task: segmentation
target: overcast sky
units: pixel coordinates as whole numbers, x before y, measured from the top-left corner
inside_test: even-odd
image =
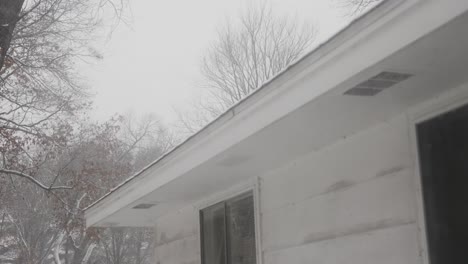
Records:
[[[252,4],[253,0],[151,0],[130,0],[133,19],[130,27],[120,26],[114,33],[103,49],[104,59],[96,64],[87,68],[86,75],[91,90],[95,95],[94,117],[104,119],[115,113],[124,113],[132,110],[135,114],[154,113],[167,123],[173,122],[176,118],[173,108],[184,108],[190,98],[198,93],[200,76],[199,67],[202,56],[216,35],[216,30],[226,21],[226,17],[234,17],[243,9]],[[337,7],[336,0],[270,0],[274,12],[296,16],[300,19],[315,24],[319,31],[315,46],[349,23],[350,18],[342,14],[343,10]]]

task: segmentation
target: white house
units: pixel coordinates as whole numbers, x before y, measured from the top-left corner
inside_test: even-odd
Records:
[[[85,213],[88,226],[155,226],[156,246],[156,263],[254,264],[337,263],[421,264],[468,263],[465,251],[468,244],[468,84],[468,0],[388,0],[350,25],[240,102],[210,124],[88,208]]]

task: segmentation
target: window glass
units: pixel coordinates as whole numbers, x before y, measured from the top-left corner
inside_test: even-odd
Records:
[[[202,258],[204,264],[256,264],[256,259],[255,230],[254,207],[252,192],[249,192],[207,208],[201,211],[202,242]]]
[[[226,242],[225,209],[225,203],[220,203],[205,209],[201,211],[202,229],[202,242],[203,244],[202,251],[204,263],[211,264],[226,264],[226,251],[225,253],[226,246]]]
[[[252,264],[256,263],[255,238],[255,227],[254,216],[253,197],[249,194],[231,200],[226,202],[226,213],[228,240],[228,264]]]

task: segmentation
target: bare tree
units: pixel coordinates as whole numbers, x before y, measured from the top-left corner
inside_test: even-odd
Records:
[[[161,154],[161,150],[171,146],[165,134],[158,136],[159,131],[165,131],[153,116],[140,119],[133,119],[117,117],[104,123],[82,123],[67,139],[66,147],[56,154],[50,155],[48,160],[42,163],[36,175],[39,179],[60,168],[61,177],[56,180],[60,184],[66,184],[74,188],[66,191],[44,192],[36,185],[32,185],[20,177],[5,177],[0,180],[8,179],[10,183],[0,201],[0,262],[5,263],[81,264],[94,263],[117,263],[142,264],[149,263],[152,249],[152,237],[148,229],[108,229],[86,228],[82,209],[107,192],[137,170],[147,161],[148,154],[155,159]],[[159,150],[152,153],[153,148]]]
[[[69,186],[56,186],[55,173],[49,176],[49,182],[42,182],[36,178],[37,169],[45,160],[49,159],[48,155],[55,152],[65,144],[66,138],[74,128],[74,122],[82,111],[89,107],[89,98],[83,83],[76,69],[78,63],[101,57],[90,44],[101,24],[100,15],[104,5],[108,5],[115,12],[120,14],[124,4],[122,0],[7,0],[0,2],[0,135],[0,177],[14,176],[26,179],[47,191],[58,189],[69,188]]]
[[[99,246],[100,250],[93,258],[93,260],[100,261],[100,263],[111,264],[147,264],[151,263],[151,257],[154,249],[153,246],[153,234],[151,228],[139,228],[118,227],[114,228],[108,228],[104,230]]]
[[[196,112],[190,115],[180,114],[180,123],[188,130],[192,132],[227,109],[227,108],[240,100],[301,57],[311,46],[316,34],[315,28],[292,17],[276,15],[270,7],[266,5],[249,9],[241,14],[237,20],[226,24],[218,33],[217,38],[207,52],[202,61],[201,71],[203,78],[203,86],[208,94],[199,102],[195,102]]]
[[[117,18],[121,16],[124,0],[0,0],[0,47],[1,51],[0,82],[0,263],[75,264],[93,263],[104,250],[103,244],[111,233],[106,230],[86,229],[82,209],[117,185],[136,170],[136,164],[151,154],[156,158],[170,146],[168,133],[163,137],[156,136],[165,129],[155,119],[147,118],[135,126],[124,119],[116,118],[101,124],[88,123],[85,115],[90,103],[89,95],[76,69],[77,64],[101,58],[90,44],[102,26],[100,14],[104,5],[108,5]],[[138,230],[126,230],[124,242],[121,247],[132,256],[127,263],[146,263],[151,247],[151,237]],[[14,4],[17,8],[11,9]]]
[[[156,155],[160,156],[161,155],[172,147],[173,143],[173,138],[171,134],[161,121],[153,114],[147,114],[137,118],[133,113],[129,112],[121,117],[121,131],[120,136],[125,144],[127,145],[127,150],[125,154],[130,153],[135,157],[141,154],[137,153],[142,152],[148,154],[150,153],[149,149],[158,148]]]
[[[47,263],[47,258],[60,231],[57,227],[57,222],[52,220],[54,211],[53,200],[49,199],[44,192],[37,192],[37,186],[18,181],[12,180],[11,186],[16,189],[21,188],[23,192],[13,191],[9,193],[10,198],[8,204],[0,208],[5,232],[0,236],[3,240],[1,247],[3,252],[0,255],[6,257],[0,261],[2,263]]]
[[[344,10],[345,14],[352,16],[355,16],[361,14],[365,11],[379,3],[386,0],[334,0],[338,5],[338,6]]]
[[[123,14],[126,6],[126,0],[87,0],[79,2],[72,0],[4,0],[0,2],[0,71],[10,66],[14,61],[10,54],[10,44],[15,41],[15,34],[18,30],[17,25],[22,30],[35,24],[41,24],[44,26],[43,20],[50,23],[47,27],[51,28],[65,21],[76,22],[71,31],[76,32],[84,29],[88,23],[98,17],[100,12],[104,10],[104,7],[110,7],[111,12],[118,21],[124,18]],[[91,11],[93,13],[83,14],[73,11],[73,15],[69,16],[71,10],[66,11],[61,8],[65,6],[72,7],[82,11]],[[58,12],[63,18],[55,16]],[[41,16],[34,16],[39,13]],[[28,20],[33,23],[27,23]],[[39,32],[44,34],[45,32]]]

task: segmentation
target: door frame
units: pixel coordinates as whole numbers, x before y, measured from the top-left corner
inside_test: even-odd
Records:
[[[414,180],[416,204],[416,218],[418,231],[419,253],[423,264],[430,264],[429,247],[427,237],[426,221],[424,203],[424,198],[422,182],[422,177],[420,167],[420,159],[418,145],[417,126],[421,123],[442,115],[468,104],[468,82],[442,94],[434,97],[408,110],[406,114],[408,126],[410,152],[412,157],[414,169]]]

